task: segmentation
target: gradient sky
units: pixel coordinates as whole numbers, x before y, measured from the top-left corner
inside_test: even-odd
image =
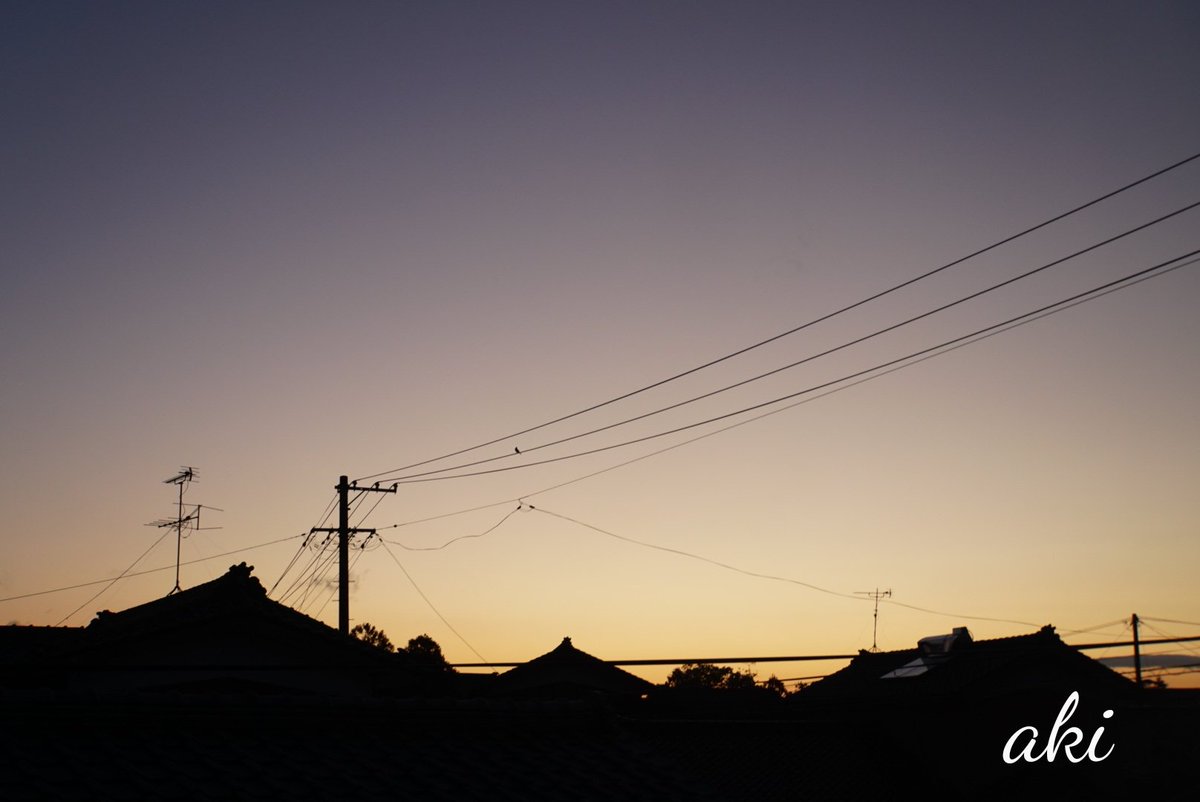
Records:
[[[1200,151],[1200,8],[1193,3],[134,3],[7,3],[0,12],[3,287],[0,348],[0,598],[117,576],[160,535],[142,524],[173,513],[169,476],[185,463],[201,471],[187,498],[226,510],[182,543],[188,560],[304,533],[319,520],[339,474],[365,476],[470,446],[602,401],[791,328],[1034,224]],[[966,614],[1083,629],[1139,615],[1199,622],[1200,267],[1189,267],[897,373],[566,487],[537,492],[685,439],[683,435],[526,470],[402,486],[363,525],[382,527],[494,503],[476,512],[382,531],[393,543],[427,547],[486,530],[516,507],[515,498],[627,537],[847,593],[891,587],[896,601],[952,615],[882,606],[878,645],[891,650],[965,623],[979,638],[1021,634],[1028,625],[964,619]],[[871,646],[871,605],[638,547],[527,509],[486,536],[425,553],[389,546],[443,617],[486,658],[528,660],[570,635],[577,646],[604,658],[844,653]],[[1198,161],[1078,216],[849,314],[624,403],[469,455],[500,456],[700,394],[891,324],[1200,200]],[[1191,212],[1043,274],[874,341],[695,405],[539,454],[556,455],[618,442],[785,395],[989,325],[1199,247],[1200,214]],[[355,562],[352,617],[382,626],[395,641],[428,632],[454,661],[476,659],[380,548]],[[184,586],[205,582],[244,558],[271,588],[299,547],[299,539],[182,568]],[[103,586],[3,602],[4,621],[55,624]],[[165,595],[174,577],[169,570],[119,582],[66,623]],[[168,538],[137,569],[174,564]],[[305,611],[336,623],[324,592]],[[757,666],[790,677],[830,667]],[[1080,638],[1126,637],[1120,622]],[[1158,621],[1156,632],[1191,633],[1198,628]]]

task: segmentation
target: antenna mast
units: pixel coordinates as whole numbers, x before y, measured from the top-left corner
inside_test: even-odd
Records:
[[[164,484],[175,484],[178,488],[177,516],[172,519],[160,519],[146,525],[161,528],[174,528],[177,536],[177,545],[175,583],[173,588],[167,595],[171,595],[181,590],[180,580],[181,542],[185,530],[200,531],[200,511],[205,508],[220,512],[224,510],[198,504],[185,515],[183,497],[186,486],[196,479],[196,470],[190,466],[183,466],[176,475],[163,481]],[[202,529],[218,529],[221,527],[206,527]]]
[[[877,588],[873,591],[863,592],[856,592],[857,595],[863,595],[874,600],[873,641],[871,651],[878,652],[877,641],[877,632],[879,600],[892,597],[892,589],[881,591]]]

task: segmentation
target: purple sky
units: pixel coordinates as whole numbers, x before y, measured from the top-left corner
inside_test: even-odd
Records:
[[[577,410],[770,336],[928,270],[1200,151],[1200,9],[1194,3],[514,3],[7,3],[0,15],[0,150],[5,286],[1,298],[0,598],[109,577],[122,572],[159,534],[141,524],[172,512],[167,478],[183,463],[202,471],[188,498],[225,509],[220,529],[187,538],[185,560],[299,534],[315,524],[339,474],[362,476],[436,456]],[[892,586],[896,600],[956,616],[884,606],[879,645],[894,649],[965,623],[984,638],[1027,630],[1019,624],[966,620],[959,613],[1083,629],[1132,614],[1199,622],[1196,476],[1200,476],[1200,279],[1194,266],[830,397],[552,492],[535,492],[682,440],[683,436],[523,471],[405,486],[363,525],[384,526],[502,501],[488,510],[386,531],[392,543],[423,547],[488,529],[525,497],[537,506],[626,536],[846,593]],[[571,635],[578,646],[605,658],[852,651],[871,644],[870,606],[633,546],[528,510],[488,534],[432,553],[391,548],[442,615],[489,659],[528,659]],[[469,455],[496,457],[687,398],[820,351],[1033,268],[1200,199],[1198,161],[1081,215],[835,320],[615,407]],[[971,331],[1200,247],[1195,211],[918,325],[693,406],[540,454],[557,455],[671,428],[802,389]],[[474,656],[420,598],[383,549],[356,562],[353,617],[383,626],[396,641],[427,631],[458,661]],[[244,558],[270,588],[297,550],[299,540],[183,568],[185,585],[207,580]],[[103,586],[4,602],[4,620],[55,624]],[[170,571],[121,582],[67,622],[148,600],[171,589]],[[334,622],[337,607],[320,596],[305,611]],[[172,564],[166,540],[138,568]]]

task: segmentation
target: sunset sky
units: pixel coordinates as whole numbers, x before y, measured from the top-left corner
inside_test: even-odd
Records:
[[[0,14],[0,191],[4,284],[0,297],[0,590],[2,622],[84,625],[98,609],[121,609],[165,595],[174,585],[174,536],[165,537],[133,570],[172,567],[114,584],[12,598],[120,575],[163,533],[143,524],[174,514],[173,474],[184,464],[200,472],[185,500],[217,507],[181,545],[184,561],[291,538],[181,568],[185,588],[213,578],[244,559],[271,589],[326,510],[339,475],[385,479],[497,457],[464,473],[570,455],[685,426],[832,381],[995,324],[1200,248],[1200,208],[909,326],[687,406],[540,451],[536,447],[695,397],[848,342],[1028,271],[1200,201],[1200,159],[1062,221],[843,315],[622,402],[410,472],[393,470],[527,429],[667,378],[864,299],[1200,152],[1200,6],[1194,3],[591,3],[7,2]],[[606,659],[849,653],[872,646],[872,603],[743,573],[616,539],[594,529],[843,594],[891,588],[894,602],[880,605],[879,648],[896,649],[964,624],[978,637],[1010,636],[1053,623],[1074,642],[1127,638],[1130,613],[1150,618],[1144,637],[1197,633],[1200,567],[1200,265],[1194,265],[722,433],[547,491],[782,405],[655,439],[530,468],[399,485],[367,517],[440,617],[377,542],[354,561],[351,619],[380,625],[396,642],[428,632],[454,661],[531,659],[570,635],[577,647]],[[338,611],[328,583],[284,600],[332,624]],[[761,665],[760,675],[805,676],[837,665]],[[303,551],[272,596],[277,598],[320,551]]]

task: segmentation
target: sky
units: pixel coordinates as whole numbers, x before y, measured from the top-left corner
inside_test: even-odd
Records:
[[[839,346],[1074,253],[1200,200],[1200,159],[935,276],[721,363],[552,426],[508,436],[660,381],[863,300],[1200,152],[1200,9],[1194,3],[443,3],[7,2],[0,14],[0,220],[5,280],[0,299],[0,616],[5,623],[85,625],[98,609],[121,609],[163,596],[174,587],[174,535],[145,524],[174,514],[175,486],[162,483],[186,464],[198,470],[184,500],[213,507],[180,546],[183,588],[210,580],[244,559],[276,597],[332,624],[338,609],[319,539],[302,545],[327,508],[339,475],[385,480],[494,457],[494,462],[437,476],[513,467],[476,476],[406,482],[357,506],[353,523],[379,531],[352,563],[351,620],[381,626],[395,642],[428,632],[454,662],[530,660],[566,637],[603,659],[849,654],[872,646],[873,604],[860,592],[891,589],[878,614],[878,648],[911,648],[918,638],[967,625],[977,638],[1017,635],[1051,623],[1071,642],[1128,639],[1131,613],[1147,619],[1143,637],[1200,633],[1197,593],[1200,450],[1200,265],[1188,266],[875,379],[715,433],[784,403],[642,442],[575,456],[790,396],[1010,319],[1200,248],[1200,211],[1191,210],[953,308],[725,393],[557,446],[537,447],[678,403]],[[736,666],[788,678],[827,672],[838,663]],[[399,469],[495,439],[499,442],[419,469]],[[145,575],[53,593],[27,595],[114,577],[131,568]],[[1179,645],[1146,650],[1197,657],[1200,647]]]

